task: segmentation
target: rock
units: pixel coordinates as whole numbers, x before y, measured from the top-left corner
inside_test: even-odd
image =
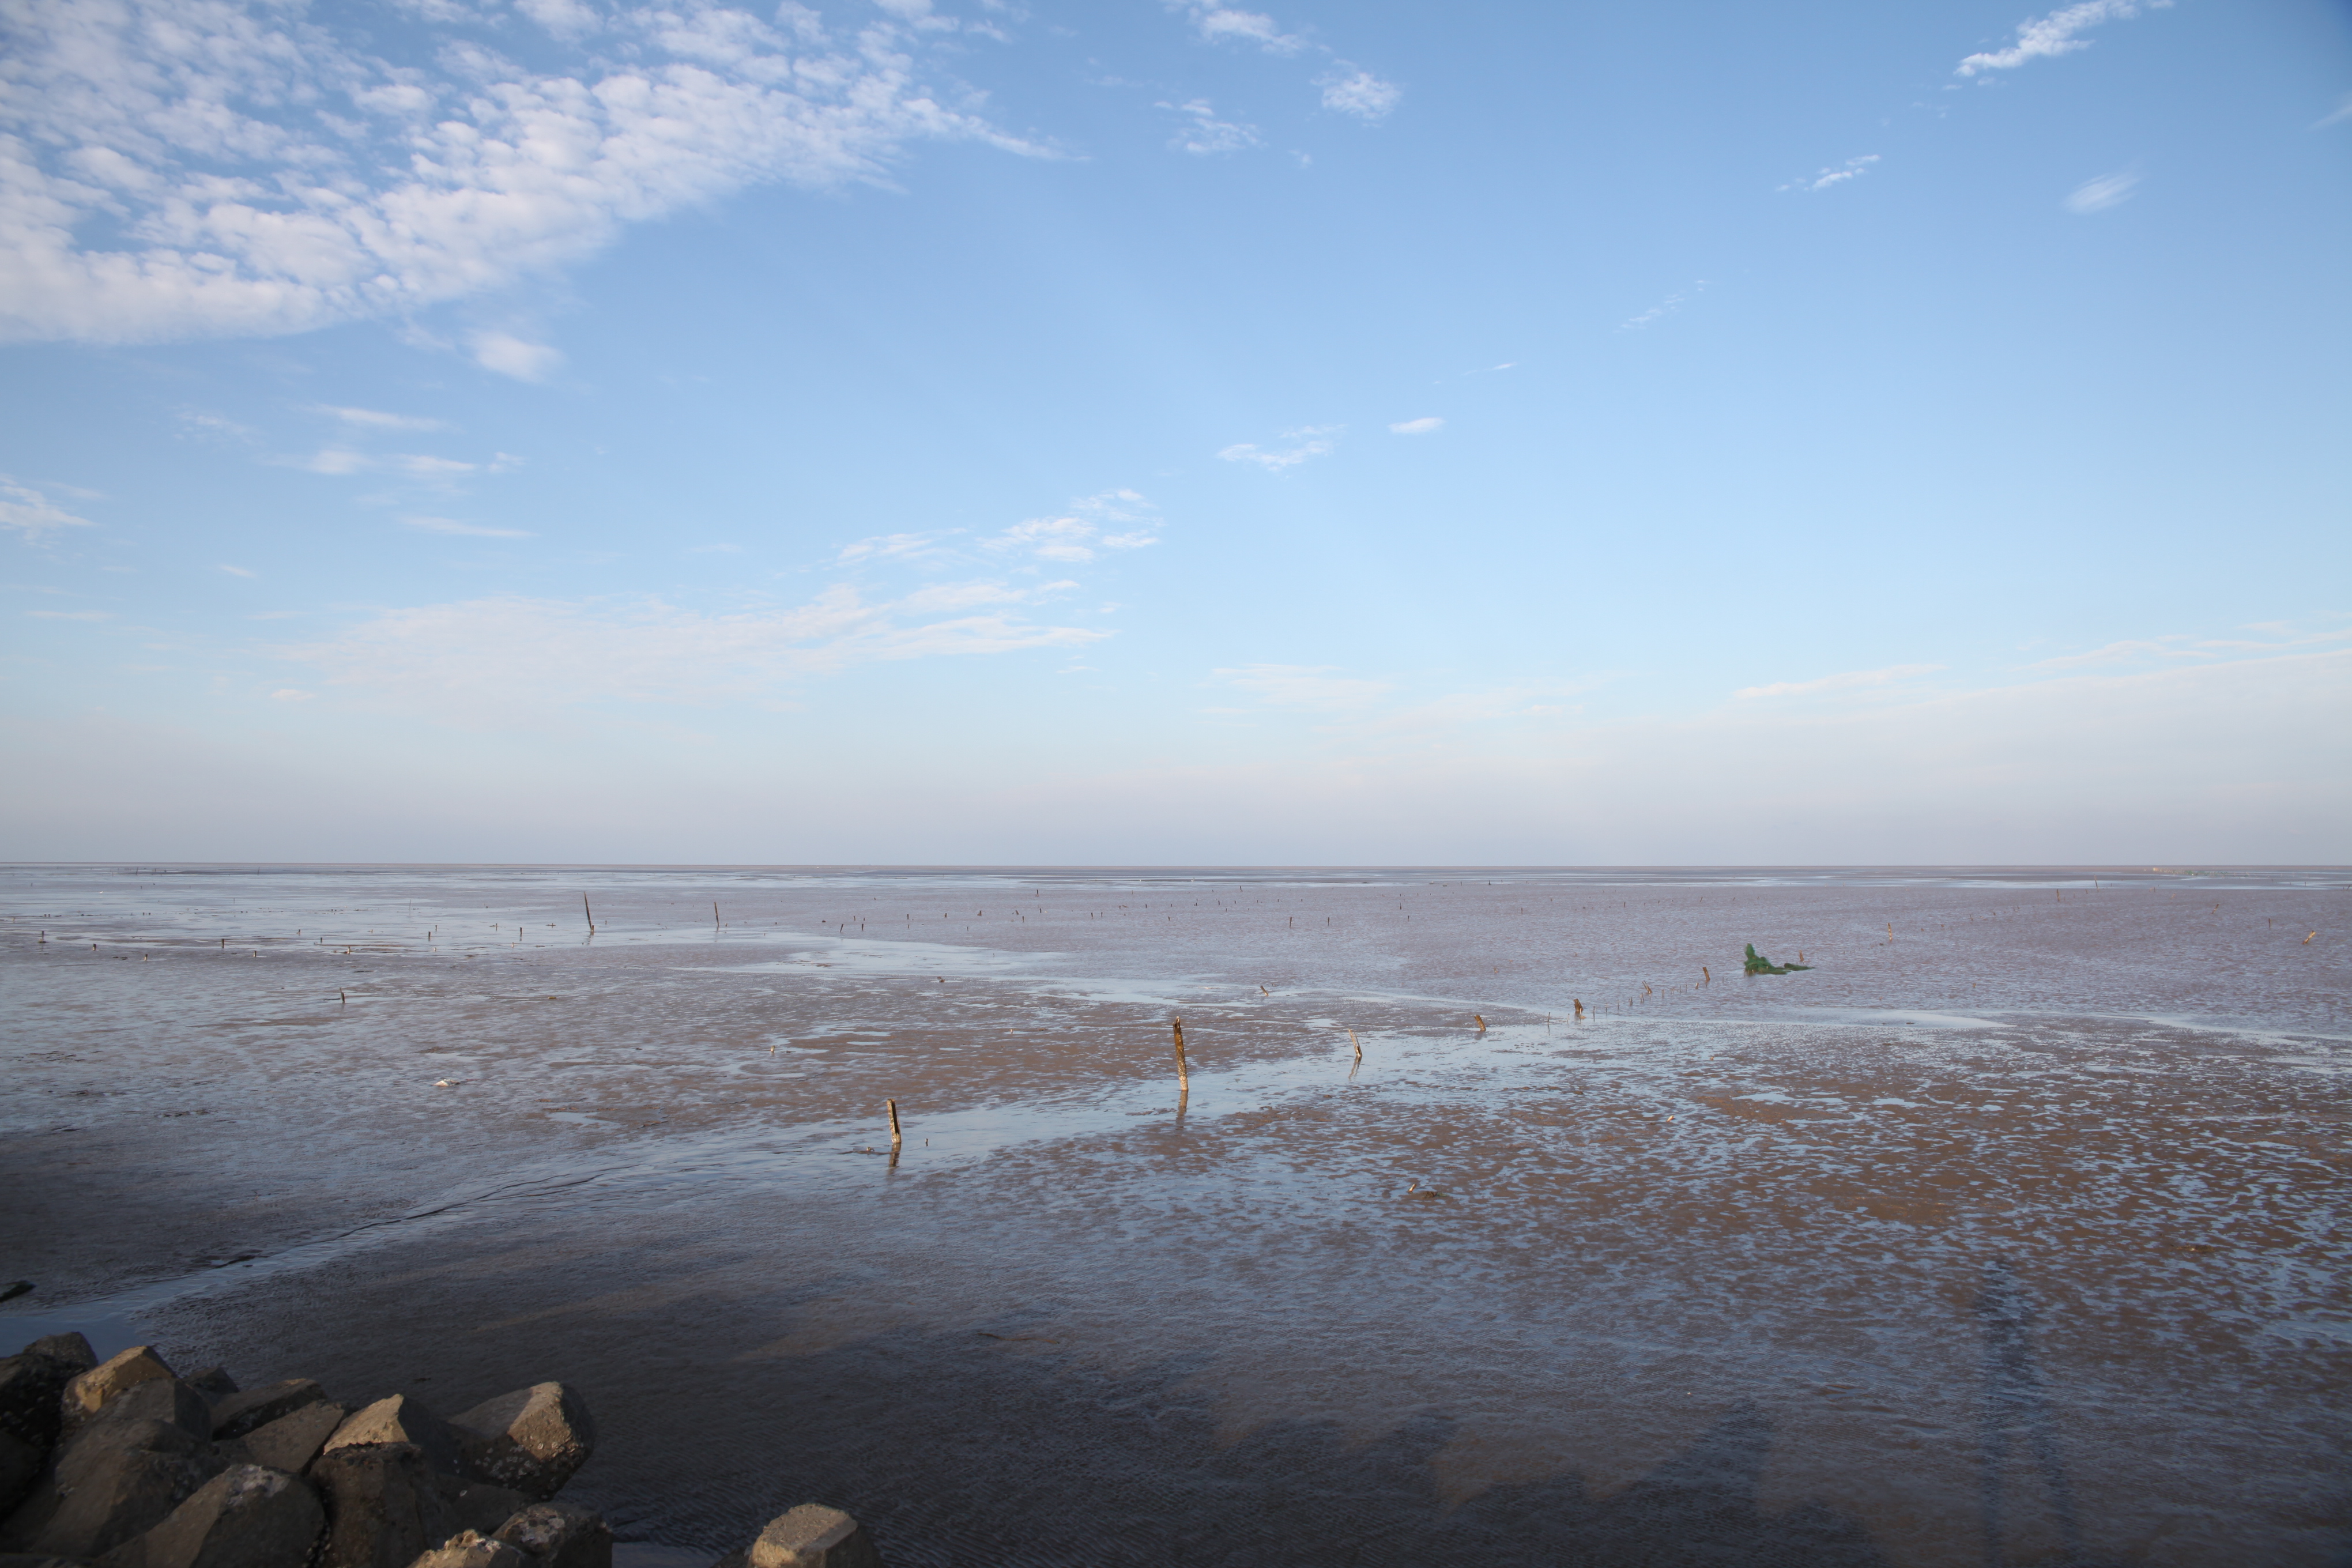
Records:
[[[471,1529],[454,1536],[438,1548],[418,1556],[408,1568],[529,1568],[529,1561],[512,1545],[501,1541],[486,1539]]]
[[[24,1353],[0,1360],[0,1518],[12,1511],[30,1492],[59,1435],[62,1391],[79,1370],[71,1362],[29,1349]]]
[[[93,1415],[111,1401],[142,1382],[176,1379],[169,1365],[148,1346],[131,1348],[71,1379],[63,1394],[64,1417],[68,1426]]]
[[[421,1552],[456,1532],[456,1522],[420,1448],[411,1443],[331,1447],[315,1460],[309,1475],[327,1496],[328,1536],[317,1568],[406,1568]]]
[[[515,1513],[495,1531],[496,1538],[514,1544],[534,1560],[532,1568],[612,1568],[613,1542],[609,1529],[599,1514],[577,1506],[558,1501],[539,1503]]]
[[[840,1510],[816,1504],[803,1504],[772,1521],[745,1553],[750,1568],[881,1568],[881,1560],[869,1537],[851,1516]]]
[[[437,1475],[433,1479],[459,1528],[489,1536],[518,1511],[530,1505],[530,1500],[519,1493],[491,1483],[446,1475]]]
[[[92,1559],[156,1526],[223,1468],[223,1461],[208,1452],[176,1453],[131,1448],[104,1448],[77,1465],[69,1484],[61,1463],[58,1489],[46,1497],[38,1495],[8,1521],[8,1547],[72,1558]]]
[[[235,1441],[250,1462],[297,1475],[305,1471],[348,1414],[338,1405],[322,1402],[308,1405],[257,1427]]]
[[[43,1554],[22,1553],[0,1552],[0,1568],[87,1568],[84,1564],[67,1559]]]
[[[199,1370],[184,1380],[209,1399],[216,1402],[239,1392],[238,1386],[224,1367],[213,1366]]]
[[[58,1454],[54,1473],[55,1487],[61,1495],[81,1485],[85,1475],[109,1455],[129,1452],[146,1452],[181,1458],[194,1458],[211,1454],[211,1447],[178,1424],[148,1418],[137,1418],[125,1415],[89,1424],[73,1437]]]
[[[68,1363],[78,1372],[89,1370],[98,1364],[98,1358],[85,1336],[78,1331],[39,1338],[25,1347],[24,1353],[46,1355]]]
[[[212,1408],[213,1436],[236,1438],[305,1406],[326,1402],[324,1391],[312,1380],[295,1377],[248,1392],[232,1392]]]
[[[161,1523],[103,1555],[98,1568],[303,1568],[325,1526],[325,1513],[310,1489],[293,1475],[258,1466],[239,1464],[214,1478],[184,1500]]]
[[[63,1439],[68,1447],[82,1434],[114,1421],[156,1420],[173,1426],[201,1439],[210,1436],[214,1409],[199,1392],[179,1379],[155,1379],[138,1384],[114,1398],[97,1415],[85,1421]]]
[[[592,1455],[595,1441],[593,1424],[579,1393],[562,1383],[547,1382],[495,1397],[453,1418],[463,1443],[463,1457],[470,1472],[540,1500],[552,1496]]]
[[[47,1449],[0,1430],[0,1518],[11,1513],[32,1493],[47,1458]]]
[[[424,1454],[428,1468],[446,1474],[461,1473],[460,1434],[416,1400],[397,1394],[377,1401],[347,1416],[323,1446],[326,1453],[351,1447],[404,1444],[417,1447]]]

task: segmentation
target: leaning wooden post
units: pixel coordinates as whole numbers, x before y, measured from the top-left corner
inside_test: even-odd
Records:
[[[1477,1031],[1482,1034],[1486,1032],[1487,1026],[1483,1016],[1474,1013],[1474,1018],[1477,1026]]]
[[[902,1136],[896,1099],[886,1100],[891,1143],[894,1153],[898,1151],[902,1142]]]
[[[1173,1047],[1179,1079],[1180,1095],[1187,1095],[1189,1091],[1189,1077],[1181,1017],[1172,1018]]]
[[[1354,1030],[1350,1027],[1348,1031],[1354,1052],[1354,1059],[1360,1063],[1362,1055],[1360,1044]]]
[[[593,918],[593,910],[590,905],[588,897],[583,891],[583,914],[585,918],[589,932],[593,935],[595,929]]]

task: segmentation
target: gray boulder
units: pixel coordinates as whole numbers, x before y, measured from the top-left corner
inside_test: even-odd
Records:
[[[212,1408],[214,1437],[237,1437],[306,1406],[327,1402],[325,1394],[317,1383],[308,1378],[288,1379],[253,1391],[229,1393]]]
[[[302,1406],[229,1441],[252,1463],[294,1474],[305,1471],[348,1414],[339,1405],[323,1402]]]
[[[329,1533],[316,1568],[406,1568],[422,1552],[457,1532],[457,1522],[420,1448],[411,1443],[331,1447],[314,1461],[309,1476],[325,1495]]]
[[[557,1500],[540,1503],[517,1512],[497,1529],[495,1537],[516,1546],[534,1560],[533,1568],[612,1568],[613,1541],[608,1528],[598,1513]]]
[[[216,1402],[239,1392],[239,1387],[224,1367],[210,1366],[191,1373],[184,1380],[211,1401]]]
[[[68,1532],[63,1540],[81,1541],[94,1532],[111,1544],[125,1533],[136,1534],[153,1523],[226,1463],[183,1425],[140,1415],[137,1407],[145,1406],[173,1414],[173,1384],[158,1381],[121,1398],[71,1436],[57,1454],[46,1484],[36,1483],[28,1499],[0,1527],[0,1547],[25,1551],[50,1539],[53,1529]],[[113,1522],[116,1510],[127,1508],[133,1521],[148,1508],[154,1516],[124,1531]],[[79,1556],[60,1544],[39,1548]],[[158,1494],[170,1498],[160,1509],[153,1504]]]
[[[105,1553],[97,1568],[304,1568],[325,1525],[325,1513],[311,1490],[294,1476],[258,1466],[238,1464],[209,1480],[152,1529]]]
[[[744,1555],[750,1568],[883,1568],[878,1553],[862,1527],[846,1512],[817,1504],[803,1504],[770,1521]]]
[[[529,1561],[511,1543],[486,1538],[469,1529],[452,1537],[440,1547],[419,1555],[408,1568],[530,1568]]]
[[[90,1456],[79,1458],[69,1482],[61,1463],[58,1489],[45,1496],[39,1494],[8,1521],[6,1546],[26,1552],[84,1559],[95,1558],[156,1526],[223,1468],[222,1460],[207,1451],[179,1453],[132,1448],[104,1448]]]
[[[472,1473],[541,1500],[551,1497],[592,1455],[595,1441],[594,1426],[578,1392],[561,1383],[548,1382],[498,1396],[460,1414],[450,1422],[462,1438],[464,1460]]]
[[[176,1381],[171,1367],[149,1346],[131,1348],[71,1378],[63,1394],[63,1415],[68,1427],[87,1419],[138,1384],[155,1380]]]
[[[499,1527],[531,1501],[520,1494],[492,1483],[438,1474],[434,1480],[460,1530],[469,1530],[486,1536],[495,1533]]]
[[[13,1512],[33,1492],[47,1458],[47,1449],[0,1430],[0,1518]]]
[[[69,1363],[77,1373],[96,1367],[99,1359],[86,1337],[78,1331],[39,1338],[25,1347],[24,1353],[45,1355]]]
[[[45,1451],[55,1442],[60,1426],[60,1403],[65,1388],[81,1371],[64,1359],[31,1351],[0,1360],[0,1430]]]
[[[114,1426],[154,1420],[173,1426],[200,1440],[210,1436],[213,1416],[211,1406],[197,1391],[177,1379],[156,1379],[139,1383],[114,1397],[101,1411],[72,1426],[64,1436],[61,1452],[70,1450],[86,1437]]]
[[[62,1391],[82,1368],[68,1360],[28,1348],[24,1353],[0,1360],[0,1518],[11,1512],[31,1493],[59,1435]]]
[[[346,1417],[323,1446],[329,1454],[345,1447],[403,1444],[419,1448],[431,1470],[454,1475],[461,1470],[460,1446],[462,1436],[424,1405],[407,1395],[396,1394],[374,1402]]]

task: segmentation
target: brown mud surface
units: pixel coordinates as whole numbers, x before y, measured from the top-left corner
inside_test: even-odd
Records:
[[[0,874],[7,1082],[0,1261],[40,1288],[0,1310],[0,1332],[75,1327],[256,1380],[300,1372],[347,1401],[406,1391],[446,1410],[545,1376],[586,1391],[604,1444],[567,1495],[605,1509],[638,1563],[705,1563],[790,1504],[819,1498],[858,1514],[894,1564],[2341,1563],[2352,1550],[2347,1177],[2346,878],[2338,872],[1139,871],[18,867]],[[1744,943],[1815,969],[1743,979]],[[1176,1097],[1170,1016],[1183,1016],[1192,1089]],[[890,1158],[883,1100],[898,1100],[907,1142]]]

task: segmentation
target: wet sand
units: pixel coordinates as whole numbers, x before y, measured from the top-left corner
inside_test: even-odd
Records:
[[[5,1269],[41,1287],[0,1311],[20,1339],[63,1323],[259,1378],[300,1367],[346,1400],[401,1390],[456,1409],[536,1371],[586,1389],[605,1442],[572,1489],[606,1509],[640,1563],[706,1562],[785,1505],[821,1497],[865,1518],[894,1563],[2337,1563],[2352,1546],[2342,1388],[2352,1385],[2352,1292],[2346,1285],[2346,876],[2337,872],[1159,872],[14,868],[0,878],[9,1078]],[[1179,1112],[1167,1019],[1183,1016],[1192,1086]],[[1742,979],[1743,943],[1815,969]],[[899,1100],[908,1143],[890,1160],[883,1100]]]

